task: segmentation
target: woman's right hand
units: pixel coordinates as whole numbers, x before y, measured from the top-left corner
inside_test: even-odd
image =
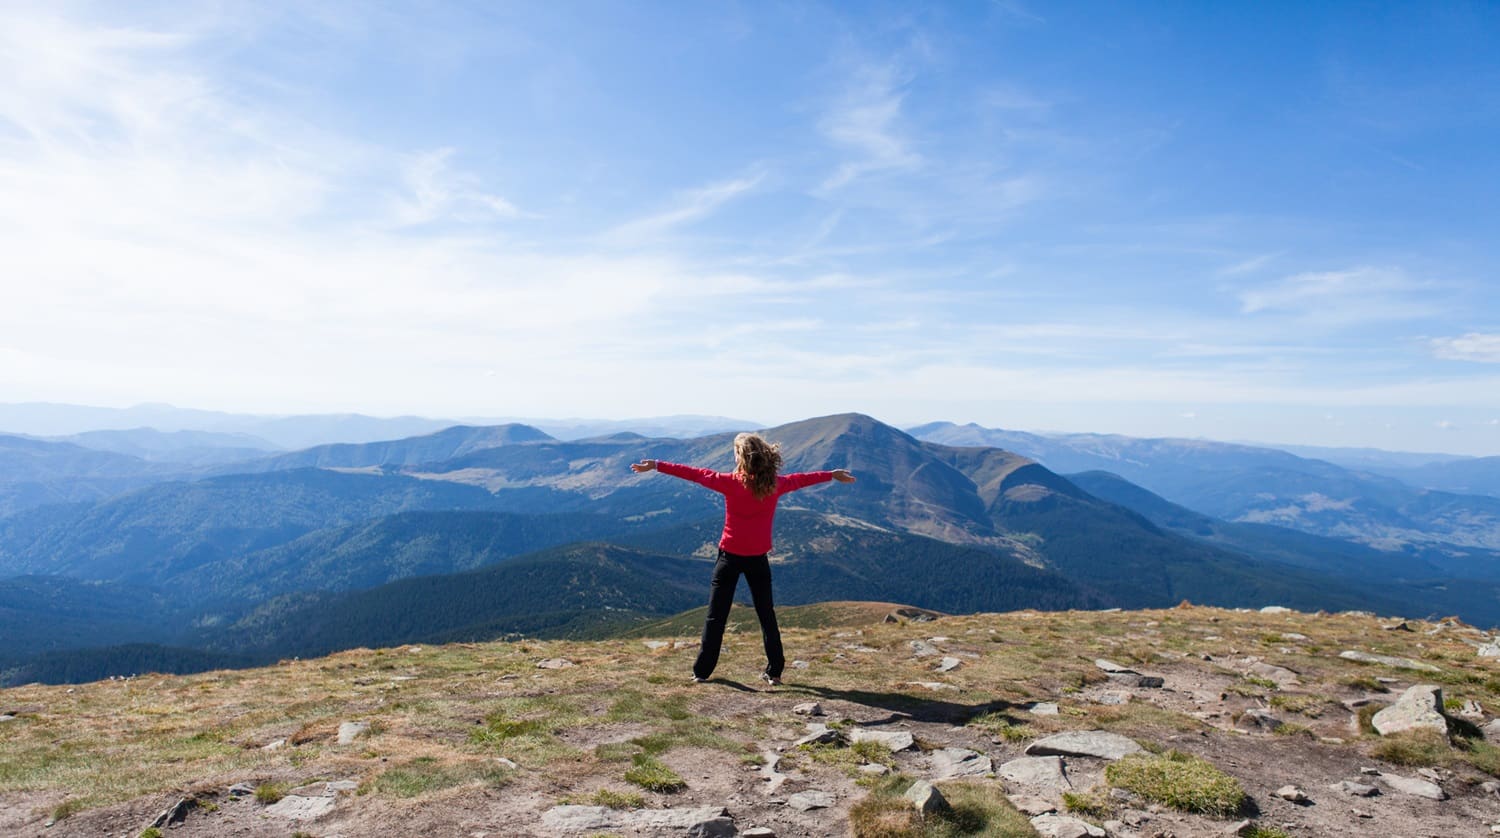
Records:
[[[838,482],[845,483],[854,482],[856,478],[847,469],[836,469],[832,471],[832,478]]]
[[[657,461],[653,459],[645,459],[640,462],[632,464],[630,467],[636,474],[652,471],[656,469]]]

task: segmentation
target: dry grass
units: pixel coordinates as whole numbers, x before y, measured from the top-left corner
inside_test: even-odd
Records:
[[[319,660],[289,662],[263,669],[176,677],[152,676],[67,687],[29,686],[0,691],[0,705],[23,710],[0,737],[0,792],[58,792],[72,812],[204,783],[275,782],[296,785],[318,776],[355,776],[370,792],[397,797],[455,784],[504,782],[506,778],[479,770],[501,756],[516,761],[530,781],[584,794],[620,779],[638,756],[658,757],[676,747],[707,747],[742,757],[757,753],[782,721],[754,708],[725,712],[726,690],[686,684],[693,649],[652,652],[635,639],[585,643],[535,641],[349,651]],[[978,715],[952,719],[1009,741],[1021,741],[1065,729],[1098,726],[1146,739],[1159,732],[1201,730],[1201,722],[1143,701],[1112,708],[1064,700],[1060,717],[1034,717],[1017,708],[1030,700],[1053,700],[1104,682],[1092,659],[1147,660],[1154,672],[1196,668],[1218,680],[1224,673],[1196,655],[1256,649],[1293,631],[1309,638],[1275,657],[1302,673],[1303,693],[1283,693],[1259,681],[1239,681],[1240,689],[1312,717],[1340,712],[1330,697],[1381,690],[1380,675],[1410,681],[1414,673],[1340,660],[1337,652],[1349,648],[1421,658],[1420,641],[1445,670],[1438,682],[1463,688],[1454,695],[1500,695],[1500,679],[1475,658],[1460,629],[1394,638],[1370,617],[1260,614],[1190,607],[1144,612],[1022,612],[944,618],[936,624],[866,624],[855,638],[838,638],[832,629],[786,628],[788,656],[815,662],[811,671],[791,670],[780,698],[876,700],[887,710],[920,710],[939,702],[960,703]],[[938,676],[927,661],[910,658],[907,640],[944,634],[978,654],[956,672]],[[1500,751],[1480,741],[1447,750],[1447,759],[1493,773],[1500,769]],[[731,638],[724,674],[758,666],[758,637]],[[1388,749],[1395,759],[1438,761],[1444,752],[1367,739],[1359,747]],[[351,747],[334,743],[340,721],[367,720],[372,732]],[[566,670],[537,670],[538,659],[565,656],[578,665]],[[939,679],[962,691],[938,694],[911,684]],[[612,745],[593,745],[623,726],[632,739]],[[844,654],[851,641],[879,652]],[[260,749],[273,740],[288,740],[278,751]],[[877,757],[844,749],[850,760]]]

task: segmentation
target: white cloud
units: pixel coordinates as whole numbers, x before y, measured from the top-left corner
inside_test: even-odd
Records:
[[[1500,334],[1476,333],[1468,333],[1460,336],[1437,338],[1432,340],[1430,344],[1433,352],[1437,357],[1445,359],[1489,363],[1500,363]]]
[[[912,169],[921,166],[924,158],[909,147],[909,142],[900,132],[898,126],[904,95],[899,89],[895,71],[892,67],[868,65],[858,69],[854,82],[822,120],[820,127],[825,136],[837,145],[854,152],[856,156],[842,163],[820,186],[821,192],[831,192],[867,175],[882,171]]]
[[[706,185],[683,193],[679,196],[673,208],[617,226],[606,237],[613,242],[633,243],[660,235],[673,229],[705,218],[722,206],[740,196],[755,189],[766,176],[762,172]]]
[[[1402,269],[1385,267],[1358,267],[1340,271],[1301,273],[1255,288],[1239,292],[1242,312],[1246,314],[1279,314],[1297,316],[1329,326],[1416,319],[1432,316],[1441,310],[1432,296],[1431,284],[1412,280]]]

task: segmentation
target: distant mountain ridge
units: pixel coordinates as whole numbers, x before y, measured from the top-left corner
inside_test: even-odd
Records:
[[[1138,438],[1088,434],[1048,436],[940,422],[912,428],[914,435],[929,441],[960,446],[998,446],[1032,457],[1060,473],[1107,471],[1200,513],[1230,521],[1274,524],[1319,535],[1356,540],[1382,549],[1395,550],[1410,545],[1445,543],[1500,551],[1500,498],[1424,490],[1387,476],[1359,471],[1273,449],[1199,440]],[[1475,461],[1465,460],[1432,468],[1459,467]]]

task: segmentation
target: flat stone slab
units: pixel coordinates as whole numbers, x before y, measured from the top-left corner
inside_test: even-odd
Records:
[[[1054,814],[1043,814],[1031,819],[1030,823],[1037,833],[1045,838],[1106,838],[1107,834],[1103,829],[1076,818]]]
[[[291,820],[302,821],[315,820],[333,811],[336,805],[334,798],[325,796],[307,797],[296,795],[288,795],[276,803],[269,806],[264,810],[266,814]]]
[[[370,725],[365,722],[343,722],[339,727],[337,737],[337,743],[340,745],[347,745],[352,743],[358,738],[368,732]]]
[[[1396,668],[1428,672],[1441,672],[1440,667],[1406,658],[1373,654],[1355,650],[1347,650],[1340,653],[1339,657],[1348,660],[1385,665]]]
[[[1246,669],[1246,674],[1273,681],[1280,688],[1299,685],[1298,673],[1286,668],[1262,662],[1253,662]]]
[[[918,640],[911,640],[908,644],[911,649],[914,656],[919,657],[937,656],[941,654],[940,650],[926,641]]]
[[[839,731],[831,729],[822,723],[809,722],[806,726],[809,733],[794,743],[794,747],[818,743],[830,743],[838,741],[843,737]]]
[[[960,748],[946,748],[933,751],[931,755],[933,778],[939,780],[960,777],[984,776],[993,772],[993,764],[989,757],[971,750]]]
[[[561,658],[556,658],[552,659],[546,659],[539,662],[536,666],[542,669],[561,669],[570,668],[576,665],[572,661]]]
[[[1331,790],[1344,793],[1352,796],[1365,797],[1370,797],[1380,795],[1379,789],[1375,786],[1367,784],[1348,781],[1342,781],[1328,786]]]
[[[1051,702],[1038,702],[1030,705],[1026,708],[1028,712],[1037,715],[1045,715],[1054,716],[1059,715],[1060,710],[1058,704]]]
[[[1437,784],[1424,779],[1387,774],[1382,774],[1380,778],[1386,785],[1401,793],[1438,801],[1445,800],[1448,796]]]
[[[542,825],[555,832],[583,832],[613,829],[625,829],[646,831],[687,830],[703,826],[699,834],[707,836],[734,835],[734,824],[723,807],[707,807],[687,809],[633,810],[619,810],[596,806],[563,805],[554,807],[543,814]]]
[[[1032,789],[1060,792],[1071,790],[1072,786],[1066,775],[1063,761],[1059,756],[1019,757],[1002,764],[996,773],[1004,779]]]
[[[1127,737],[1104,731],[1077,731],[1057,734],[1032,743],[1024,750],[1027,756],[1044,756],[1048,755],[1093,757],[1111,760],[1116,760],[1133,753],[1142,752],[1141,746]]]
[[[893,752],[897,752],[913,747],[915,743],[914,736],[908,731],[878,731],[861,728],[853,728],[848,733],[851,744],[868,741],[884,745]]]
[[[790,796],[787,800],[787,806],[802,811],[807,811],[824,808],[830,808],[836,805],[836,799],[831,793],[820,791],[804,791]]]
[[[959,658],[953,657],[943,657],[934,670],[938,672],[948,672],[956,669],[964,664]]]

